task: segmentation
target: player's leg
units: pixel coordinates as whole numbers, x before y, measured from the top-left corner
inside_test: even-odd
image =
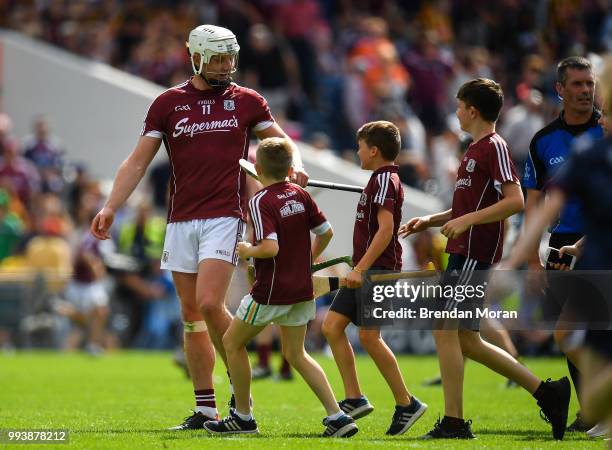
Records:
[[[330,310],[327,313],[323,322],[322,331],[329,345],[343,381],[346,398],[358,398],[362,395],[357,375],[355,359],[353,349],[345,333],[346,328],[350,322],[350,319],[342,314]]]
[[[255,338],[256,351],[258,359],[257,363],[252,370],[252,376],[254,380],[266,378],[271,376],[271,369],[269,360],[271,355],[273,339],[274,339],[273,325],[267,325]]]
[[[304,340],[306,333],[306,324],[294,326],[280,326],[282,349],[282,353],[292,367],[294,367],[306,382],[325,408],[327,416],[324,420],[326,427],[324,435],[331,437],[349,437],[356,433],[358,429],[353,419],[340,409],[327,378],[321,366],[305,351]]]
[[[562,439],[565,431],[569,404],[570,392],[569,380],[565,377],[556,381],[543,381],[539,379],[533,373],[505,351],[481,339],[478,331],[466,330],[459,330],[459,336],[462,350],[467,357],[480,363],[500,374],[515,381],[529,392],[538,400],[538,404],[549,419],[553,428],[553,435],[555,439]]]
[[[232,317],[225,304],[225,297],[230,284],[234,269],[234,265],[226,261],[215,259],[205,259],[199,262],[196,287],[196,296],[199,307],[206,322],[211,339],[216,349],[227,366],[226,356],[222,341],[223,336],[227,330],[232,320]]]
[[[463,419],[463,391],[464,361],[457,329],[440,329],[438,330],[433,330],[433,334],[438,355],[439,364],[442,381],[445,409],[445,416],[461,419]]]
[[[254,326],[245,322],[240,318],[236,317],[232,321],[222,340],[227,355],[228,369],[230,373],[233,385],[236,408],[237,412],[249,417],[251,413],[250,396],[251,370],[246,345],[252,339],[266,327],[264,326]]]
[[[196,303],[196,280],[197,274],[193,273],[172,272],[174,282],[181,305],[181,314],[184,324],[184,349],[196,399],[195,414],[175,429],[200,429],[205,421],[218,415],[214,393],[213,379],[212,377],[215,360],[215,351],[206,328],[206,324],[202,314]]]
[[[379,371],[383,376],[394,396],[396,405],[391,424],[386,434],[393,435],[403,434],[425,413],[427,406],[411,395],[406,386],[396,359],[393,353],[383,340],[379,328],[367,328],[361,327],[359,330],[360,341],[363,347],[374,361]]]

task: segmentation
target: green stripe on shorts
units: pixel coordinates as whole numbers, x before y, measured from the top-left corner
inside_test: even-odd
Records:
[[[251,325],[254,325],[255,319],[256,321],[257,314],[259,310],[261,305],[258,303],[254,313],[252,321],[251,320]]]
[[[243,321],[247,322],[247,318],[249,314],[251,308],[254,302],[253,299],[251,299],[248,307],[247,308],[246,312],[243,317]]]

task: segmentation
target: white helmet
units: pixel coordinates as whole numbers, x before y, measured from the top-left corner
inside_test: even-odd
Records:
[[[203,64],[209,64],[211,56],[222,54],[229,54],[234,56],[234,63],[230,73],[232,73],[236,71],[238,53],[240,49],[235,35],[228,29],[222,27],[211,25],[201,25],[190,31],[188,42],[190,57],[193,70],[196,75],[202,75]],[[193,57],[196,53],[201,55],[199,67],[196,67]],[[221,82],[221,84],[229,84],[230,80],[226,82]],[[206,81],[210,83],[207,78]]]

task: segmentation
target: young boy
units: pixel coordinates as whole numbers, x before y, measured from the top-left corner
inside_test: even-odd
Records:
[[[405,236],[433,227],[442,226],[441,232],[448,237],[447,251],[450,255],[448,264],[441,281],[443,286],[477,286],[485,283],[487,270],[501,259],[504,231],[504,219],[524,209],[523,196],[507,144],[494,130],[503,102],[503,94],[500,86],[492,80],[479,78],[466,82],[457,93],[458,107],[456,113],[462,129],[473,137],[473,142],[468,148],[459,167],[451,209],[437,214],[412,219],[400,227],[399,234]],[[424,438],[474,438],[468,421],[463,420],[463,393],[464,356],[479,362],[519,384],[533,395],[552,426],[554,439],[562,439],[565,431],[570,393],[568,377],[553,382],[542,381],[505,351],[481,339],[478,320],[464,320],[460,324],[447,322],[435,324],[434,336],[439,359],[445,405],[445,415]],[[440,300],[440,306],[446,310],[482,306],[482,299],[460,302],[450,299]]]
[[[345,334],[345,329],[351,321],[359,327],[360,342],[374,361],[392,391],[396,403],[395,412],[386,434],[397,435],[404,433],[425,413],[427,406],[409,393],[405,385],[395,356],[383,340],[378,327],[365,326],[359,288],[362,283],[362,273],[371,269],[397,271],[401,269],[401,249],[397,233],[400,224],[403,201],[403,192],[398,175],[398,166],[393,164],[399,153],[401,144],[399,129],[390,122],[378,121],[365,124],[357,131],[358,153],[362,168],[374,171],[358,202],[353,239],[353,269],[346,278],[346,287],[338,291],[323,324],[323,332],[329,344],[343,380],[346,398],[340,402],[341,409],[355,419],[361,418],[373,411],[373,407],[362,393],[358,381],[353,350]]]
[[[326,409],[327,415],[323,422],[326,427],[323,437],[349,437],[359,431],[353,419],[340,410],[323,370],[305,351],[304,344],[307,323],[315,317],[315,307],[311,269],[312,260],[321,254],[333,236],[332,228],[308,193],[298,186],[285,181],[292,172],[292,150],[287,140],[280,138],[270,138],[262,141],[258,147],[256,168],[263,187],[250,201],[249,206],[255,233],[255,244],[240,242],[237,246],[238,255],[244,259],[255,258],[255,280],[250,294],[244,297],[228,330],[222,340],[227,354],[229,371],[233,384],[236,406],[224,420],[206,422],[203,427],[212,434],[258,433],[258,428],[252,413],[250,402],[251,371],[246,350],[247,343],[272,322],[280,326],[282,354],[305,380]],[[310,232],[316,235],[311,245]]]

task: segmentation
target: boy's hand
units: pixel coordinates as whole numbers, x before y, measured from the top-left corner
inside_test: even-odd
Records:
[[[248,242],[242,241],[237,243],[236,249],[240,258],[244,260],[248,259],[251,255],[250,254],[250,249],[252,248],[252,244]]]
[[[471,227],[472,223],[468,214],[449,221],[441,228],[441,233],[451,239],[457,238],[459,236]]]
[[[346,280],[346,287],[349,288],[357,288],[361,287],[363,281],[362,280],[362,273],[354,270],[353,270],[347,275]]]
[[[411,219],[406,223],[400,226],[398,230],[398,235],[404,238],[414,233],[420,232],[425,230],[430,227],[430,216],[424,216],[422,217],[416,217]]]
[[[580,257],[582,252],[582,248],[576,245],[570,245],[568,246],[564,246],[559,249],[559,253],[560,259],[566,254],[568,254],[578,258]],[[570,270],[570,267],[564,264],[558,263],[554,263],[556,264],[552,264],[552,267],[557,270],[561,270],[565,271]]]

